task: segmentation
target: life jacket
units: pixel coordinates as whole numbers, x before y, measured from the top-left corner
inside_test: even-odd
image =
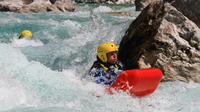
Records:
[[[83,77],[85,79],[86,79],[96,82],[98,84],[109,85],[113,84],[113,83],[116,79],[120,72],[121,73],[123,71],[123,67],[121,63],[118,61],[117,60],[116,64],[103,63],[102,61],[98,60],[98,59],[97,57],[97,61],[94,62],[92,66],[88,71]]]
[[[103,63],[102,61],[98,60],[97,61],[96,60],[90,69],[91,70],[93,68],[102,68],[106,71],[108,71],[112,68],[110,68],[111,66],[115,68],[116,69],[118,69],[123,70],[122,65],[118,60],[116,64]]]

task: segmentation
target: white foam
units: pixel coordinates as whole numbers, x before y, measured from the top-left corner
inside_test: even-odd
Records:
[[[42,46],[44,44],[40,41],[35,39],[31,39],[31,40],[25,38],[21,39],[14,38],[10,41],[12,41],[11,45],[12,43],[12,46],[17,47],[21,47],[34,46],[34,47],[38,46]]]
[[[47,112],[52,111],[69,112],[73,111],[78,112],[89,112],[93,111],[98,112],[177,112],[175,111],[184,112],[196,112],[200,111],[199,104],[200,106],[200,86],[196,83],[184,83],[180,82],[162,83],[160,85],[153,94],[140,99],[130,96],[123,92],[112,95],[105,94],[104,88],[100,85],[79,79],[92,64],[96,57],[96,49],[97,45],[103,42],[111,42],[119,43],[122,36],[129,24],[127,21],[132,21],[132,19],[122,18],[112,20],[113,18],[102,16],[101,12],[124,11],[129,11],[133,8],[119,9],[112,9],[105,6],[101,6],[94,9],[94,16],[93,21],[89,18],[91,13],[88,11],[82,14],[81,13],[76,13],[74,18],[73,13],[64,13],[60,14],[54,13],[48,13],[48,18],[46,13],[33,14],[31,13],[23,15],[19,14],[19,17],[15,15],[15,19],[20,19],[19,23],[24,24],[28,23],[28,28],[30,23],[35,30],[34,35],[37,35],[47,43],[41,47],[35,47],[39,42],[32,43],[28,40],[19,40],[22,41],[26,41],[21,43],[13,38],[9,44],[0,43],[0,110],[16,112],[29,111],[38,111]],[[54,58],[61,58],[61,62],[67,61],[64,66],[68,68],[60,72],[54,71],[47,67],[54,63]],[[18,22],[12,20],[11,13],[7,23],[12,24],[7,29],[14,26],[18,26]],[[14,33],[10,33],[10,30],[2,32],[5,36],[5,40],[10,37],[14,37]],[[65,31],[75,33],[68,38],[57,38],[57,35],[65,36]],[[80,22],[78,17],[89,17]],[[2,19],[6,22],[7,16]],[[62,18],[57,20],[57,16]],[[26,17],[31,18],[25,20]],[[45,65],[41,63],[45,61]],[[59,67],[63,67],[62,63]],[[63,32],[59,33],[61,29]]]
[[[100,6],[96,8],[95,7],[94,12],[109,12],[113,11],[110,7],[104,6]]]
[[[83,80],[76,76],[76,72],[74,71],[68,70],[64,70],[63,73],[66,78],[74,84],[75,84],[79,87],[85,91],[90,93],[96,96],[101,96],[105,95],[105,88],[101,85],[93,83],[95,82],[90,82],[86,80],[83,79]]]
[[[34,101],[33,98],[30,93],[27,92],[25,88],[20,82],[20,81],[9,79],[0,79],[0,111],[11,109],[15,107],[15,108],[18,107],[26,105],[27,106],[34,105]]]
[[[135,0],[119,0],[115,3],[119,4],[130,3],[134,3]]]
[[[0,44],[0,67],[3,68],[4,68],[10,71],[16,71],[18,69],[25,67],[28,63],[27,59],[26,58],[21,52],[21,51],[7,44],[2,44],[4,43]],[[18,67],[20,68],[15,68]]]

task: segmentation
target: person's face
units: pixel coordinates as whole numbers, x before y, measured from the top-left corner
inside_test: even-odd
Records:
[[[107,53],[107,55],[108,63],[112,64],[116,64],[117,60],[117,52],[115,51],[113,52],[111,52]]]

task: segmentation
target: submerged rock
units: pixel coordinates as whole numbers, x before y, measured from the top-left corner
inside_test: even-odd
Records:
[[[159,2],[154,2],[145,8],[138,17],[137,19],[132,22],[127,31],[120,44],[119,53],[119,58],[125,66],[125,69],[133,69],[148,68],[153,67],[162,69],[164,74],[163,81],[168,81],[179,80],[187,82],[191,80],[196,82],[200,82],[200,74],[199,76],[200,70],[200,29],[194,23],[184,16],[181,12],[177,11],[174,7],[167,3]]]
[[[0,11],[4,11],[19,12],[23,13],[26,12],[32,12],[49,11],[60,12],[69,11],[73,11],[75,9],[74,5],[73,5],[71,0],[4,0],[0,1]]]

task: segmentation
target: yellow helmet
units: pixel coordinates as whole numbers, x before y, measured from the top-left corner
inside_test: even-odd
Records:
[[[118,51],[118,47],[113,43],[103,43],[99,45],[97,49],[97,55],[100,60],[104,62],[107,62],[107,53],[115,51]]]
[[[21,32],[19,38],[20,39],[21,38],[28,37],[32,37],[32,32],[28,30],[25,30]]]

